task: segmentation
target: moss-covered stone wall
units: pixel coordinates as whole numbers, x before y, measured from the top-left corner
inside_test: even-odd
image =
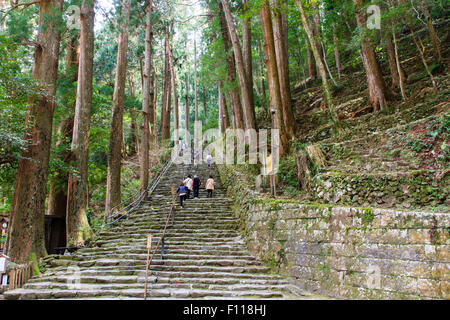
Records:
[[[445,213],[410,212],[399,210],[347,207],[336,207],[322,204],[302,203],[292,200],[279,200],[259,198],[235,169],[220,165],[219,170],[222,181],[228,188],[228,195],[235,200],[234,209],[251,252],[268,263],[276,270],[293,278],[296,284],[308,290],[343,298],[364,299],[450,299],[450,215]]]

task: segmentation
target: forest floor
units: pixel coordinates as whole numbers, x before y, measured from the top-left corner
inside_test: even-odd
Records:
[[[368,103],[367,82],[361,63],[355,65],[347,60],[337,86],[333,87],[336,109],[344,131],[339,135],[333,134],[324,106],[320,79],[297,85],[292,93],[295,116],[298,128],[294,148],[300,150],[309,145],[319,146],[326,158],[325,166],[309,165],[313,176],[308,190],[299,192],[295,159],[295,151],[280,162],[280,197],[305,201],[352,206],[365,206],[441,212],[450,212],[449,187],[449,163],[450,149],[448,138],[450,127],[450,48],[447,42],[449,19],[438,25],[443,60],[442,64],[436,64],[431,45],[426,46],[426,60],[437,83],[438,91],[433,90],[431,81],[410,34],[399,39],[400,61],[407,75],[406,90],[408,99],[403,101],[400,95],[389,103],[388,108],[374,112]],[[391,85],[386,53],[377,52],[387,86]],[[423,30],[417,34],[424,39],[429,35]]]

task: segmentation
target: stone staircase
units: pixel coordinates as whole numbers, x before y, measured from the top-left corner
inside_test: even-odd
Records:
[[[144,295],[146,256],[146,235],[153,234],[152,242],[154,247],[161,236],[171,203],[171,186],[180,184],[182,177],[190,173],[199,175],[204,185],[207,178],[211,173],[215,177],[216,185],[212,200],[206,197],[206,191],[201,187],[199,199],[189,199],[181,209],[177,200],[173,225],[169,224],[166,235],[164,261],[158,251],[150,268],[147,298],[152,299],[256,299],[317,299],[321,297],[305,293],[280,276],[270,273],[270,269],[262,264],[249,254],[243,241],[237,232],[237,226],[230,207],[230,201],[226,196],[215,169],[202,165],[195,169],[188,165],[173,165],[162,179],[151,199],[125,218],[101,232],[93,247],[80,249],[71,256],[49,256],[43,259],[50,266],[45,272],[29,281],[23,288],[5,292],[4,298],[9,299],[142,299]]]

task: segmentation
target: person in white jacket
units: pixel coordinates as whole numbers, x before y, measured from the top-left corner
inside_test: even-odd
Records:
[[[187,188],[187,192],[186,199],[188,199],[190,198],[190,194],[193,189],[193,181],[191,177],[191,175],[187,175],[189,176],[183,181],[184,184]]]

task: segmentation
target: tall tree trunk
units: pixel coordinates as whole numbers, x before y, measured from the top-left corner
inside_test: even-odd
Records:
[[[338,118],[335,110],[330,89],[327,78],[326,71],[320,56],[318,46],[316,41],[310,28],[303,8],[302,0],[296,0],[297,4],[298,4],[301,17],[304,28],[307,34],[316,63],[319,67],[320,75],[322,80],[322,84],[324,91],[325,98],[327,101],[330,118],[336,128],[339,130]]]
[[[251,128],[256,129],[256,121],[254,115],[254,107],[251,103],[250,91],[247,84],[247,74],[244,65],[244,60],[241,48],[237,34],[234,24],[229,5],[228,0],[221,0],[223,7],[226,21],[233,48],[236,65],[238,72],[239,78],[239,82],[241,89],[242,98],[244,115],[244,122],[247,130]]]
[[[189,81],[188,77],[189,73],[187,69],[185,76],[185,138],[184,138],[186,145],[190,144],[190,142],[188,138],[189,134],[188,135],[189,129],[189,116],[190,112],[189,101]],[[187,37],[185,41],[186,60],[185,64],[188,69],[189,63],[188,58],[188,54]],[[193,71],[196,73],[196,70]],[[195,39],[194,37],[194,41],[195,43]],[[196,63],[194,60],[194,64]],[[195,56],[194,59],[195,61]],[[195,69],[195,65],[194,68]]]
[[[406,75],[401,65],[399,57],[397,42],[395,32],[392,33],[393,39],[395,56],[397,71],[397,72],[399,76],[399,84],[401,93],[403,100],[406,100],[407,98],[404,86],[405,86],[406,76]]]
[[[40,0],[39,26],[34,57],[32,76],[39,84],[43,88],[44,92],[40,97],[34,97],[30,96],[28,100],[29,105],[25,122],[24,140],[31,141],[26,150],[22,152],[17,171],[15,188],[11,214],[11,220],[9,228],[7,253],[12,261],[18,263],[24,263],[30,260],[36,260],[46,254],[44,239],[44,225],[45,203],[52,130],[52,123],[54,111],[56,86],[60,40],[60,27],[57,22],[62,9],[62,0]]]
[[[66,228],[66,238],[68,246],[81,244],[92,235],[86,216],[88,203],[88,163],[90,120],[92,101],[92,90],[94,47],[94,20],[95,14],[93,1],[84,0],[82,4],[80,20],[81,24],[80,37],[80,59],[78,76],[76,106],[71,149],[73,157],[73,164],[77,168],[78,174],[70,174],[68,181]]]
[[[170,126],[171,104],[171,78],[169,58],[169,42],[168,29],[165,32],[165,56],[164,87],[163,100],[161,114],[161,140],[165,142],[170,138]]]
[[[68,174],[67,170],[57,168],[56,171],[51,175],[53,176],[50,180],[50,185],[47,206],[47,215],[55,215],[65,219],[66,215],[67,194],[68,180]],[[66,74],[71,78],[73,82],[76,82],[78,77],[79,57],[79,37],[78,33],[68,40],[66,48]],[[74,120],[74,113],[75,105],[73,105],[69,116],[63,120],[62,120],[57,129],[58,135],[57,147],[66,144],[70,144],[72,140]],[[69,164],[71,157],[70,145],[66,150],[63,151],[61,160],[67,164]],[[76,89],[74,89],[72,94],[76,95]]]
[[[430,36],[434,51],[434,54],[438,62],[441,63],[442,59],[440,47],[440,41],[435,31],[434,26],[433,27],[431,16],[428,7],[427,0],[421,0],[420,3],[421,10],[425,16],[426,22],[426,23]]]
[[[123,110],[125,94],[127,60],[128,40],[128,23],[130,11],[130,6],[131,0],[122,0],[122,11],[125,21],[122,29],[119,35],[116,68],[116,72],[113,97],[112,110],[112,122],[111,126],[108,159],[107,185],[105,211],[108,215],[112,208],[120,204],[121,200],[121,165],[122,157],[121,153],[123,124]],[[144,150],[141,149],[141,154],[145,155]]]
[[[196,35],[194,32],[194,101],[195,117],[195,121],[198,121],[198,91],[197,72],[197,50],[196,39]],[[206,117],[206,109],[205,107],[204,114],[205,112],[204,116]]]
[[[315,79],[317,78],[316,65],[315,63],[314,54],[310,46],[309,45],[308,52],[308,58],[307,62],[308,66],[308,76],[313,79]]]
[[[228,30],[227,24],[224,13],[222,4],[223,3],[219,2],[219,17],[221,28],[221,33],[223,38],[226,57],[227,68],[228,74],[228,81],[233,85],[236,81],[236,70],[234,54],[232,50],[232,46],[230,36]],[[242,129],[246,128],[245,127],[242,106],[238,87],[232,86],[235,87],[230,90],[230,102],[233,110],[234,118],[235,123],[237,128]]]
[[[155,70],[153,70],[153,81],[154,85],[152,86],[154,91],[153,100],[153,113],[152,111],[153,117],[153,121],[152,125],[151,138],[150,140],[153,144],[155,148],[157,147],[158,139],[157,115],[157,111],[156,109],[157,105],[158,89],[157,74]],[[153,62],[152,65],[154,65]]]
[[[179,125],[179,109],[178,105],[176,75],[174,69],[173,48],[173,43],[172,45],[169,49],[169,62],[170,66],[171,82],[172,91],[174,104],[173,103],[174,111],[174,145],[177,146],[179,142],[179,131],[178,133]]]
[[[253,80],[252,55],[251,40],[252,42],[251,33],[251,18],[244,18],[242,22],[242,49],[243,59],[246,76],[246,81],[249,94],[250,102],[252,107],[250,110],[252,113],[252,118],[256,119],[254,103]],[[243,13],[247,15],[248,9],[248,0],[243,0]]]
[[[266,90],[264,78],[264,56],[260,40],[258,40],[258,46],[260,61],[259,65],[260,67],[260,78],[261,94],[261,98],[263,102],[264,106],[267,101],[266,94]],[[266,110],[269,108],[265,108]]]
[[[153,112],[153,102],[151,93],[152,89],[151,75],[152,71],[152,26],[151,22],[152,8],[152,0],[149,0],[147,4],[146,22],[144,64],[143,74],[142,105],[142,115],[140,157],[140,192],[142,193],[148,187],[149,177],[149,155],[150,133],[149,125],[152,120]]]
[[[136,118],[136,109],[132,108],[130,111],[131,125],[130,127],[131,131],[130,135],[129,152],[129,156],[133,156],[137,154],[138,138],[138,130]]]
[[[283,116],[281,95],[280,88],[280,84],[275,53],[275,47],[274,38],[271,15],[269,4],[267,0],[265,0],[260,7],[260,12],[265,54],[266,58],[266,64],[269,93],[270,107],[276,110],[275,111],[273,125],[273,129],[279,129],[280,137],[279,156],[283,155],[286,150],[288,141],[285,128],[283,124]]]
[[[286,21],[286,16],[281,11],[281,0],[275,0],[274,3],[275,4],[273,18],[273,32],[276,57],[276,61],[280,86],[282,119],[285,127],[286,133],[289,137],[293,137],[295,124],[294,117],[292,112],[290,84],[289,77],[289,69],[288,54],[286,51],[287,35],[284,26],[287,24],[282,21]]]
[[[338,78],[341,79],[341,68],[342,70],[340,54],[338,44],[339,44],[338,39],[336,32],[334,32],[333,35],[334,47],[335,63],[337,70],[338,74]]]
[[[399,74],[397,70],[397,66],[395,54],[395,49],[392,41],[392,37],[390,33],[386,33],[388,34],[383,34],[384,41],[385,43],[390,73],[392,80],[392,87],[396,88],[400,88],[400,79]]]
[[[387,101],[390,96],[384,81],[374,50],[373,44],[367,39],[363,37],[361,40],[362,54],[365,69],[368,82],[369,96],[369,101],[375,111],[383,109],[387,106]],[[362,11],[365,0],[354,0],[356,7],[356,11],[355,11],[358,27],[362,27],[366,23],[366,19]]]
[[[225,95],[223,93],[223,82],[219,81],[218,87],[219,99],[219,126],[221,130],[222,135],[225,135],[226,130],[229,126],[228,108],[227,107]]]

